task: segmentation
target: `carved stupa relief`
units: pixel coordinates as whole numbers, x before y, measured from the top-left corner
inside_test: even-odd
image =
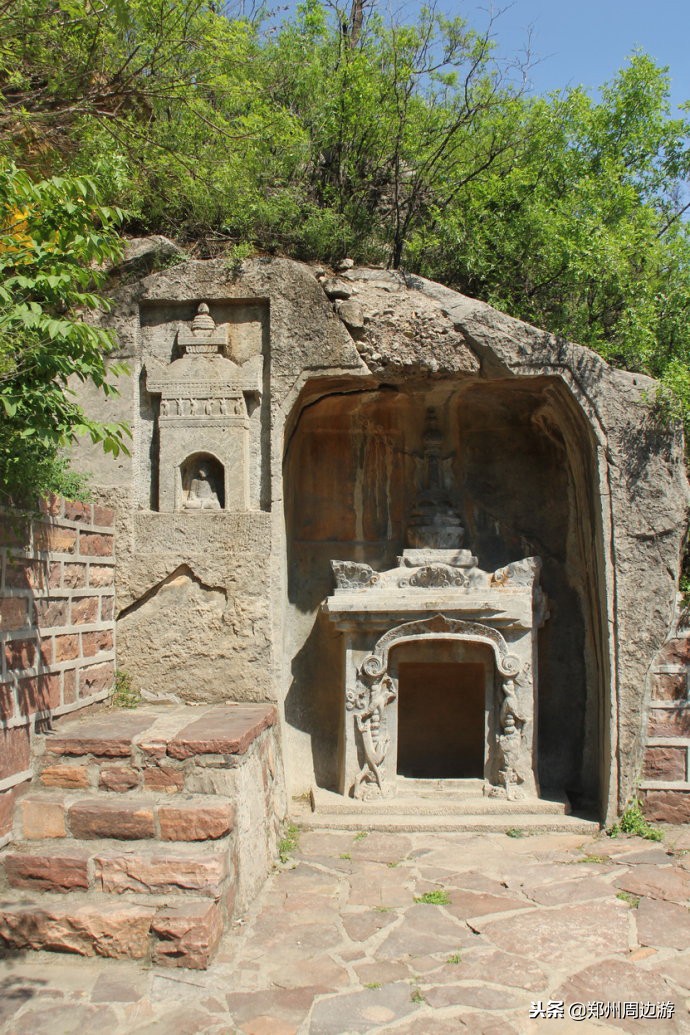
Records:
[[[455,660],[462,663],[465,646],[484,649],[486,672],[484,794],[515,799],[538,796],[536,745],[536,682],[537,632],[548,616],[545,598],[539,586],[540,558],[528,557],[493,572],[483,571],[469,549],[463,547],[464,527],[452,500],[450,469],[453,454],[443,455],[443,438],[435,411],[428,410],[417,463],[417,491],[408,526],[406,546],[396,568],[377,573],[369,565],[352,561],[332,561],[337,589],[323,604],[326,614],[344,634],[346,684],[343,692],[341,793],[357,798],[387,797],[396,793],[398,711],[401,705],[395,662],[397,648],[436,643],[452,649]],[[451,710],[460,722],[463,700],[457,699]]]
[[[158,418],[159,511],[247,510],[249,504],[249,415],[247,400],[259,400],[261,389],[263,361],[261,355],[252,356],[240,364],[228,356],[230,346],[228,324],[217,325],[206,303],[202,302],[189,326],[181,325],[177,334],[177,347],[183,354],[166,365],[152,356],[146,362],[146,385],[148,393],[161,396]]]

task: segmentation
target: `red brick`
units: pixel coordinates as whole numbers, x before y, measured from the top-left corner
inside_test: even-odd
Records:
[[[152,766],[144,769],[143,773],[144,777],[144,784],[147,789],[160,792],[171,793],[175,793],[184,789],[184,772],[170,767],[159,766]]]
[[[649,714],[649,735],[653,737],[685,737],[690,736],[690,707],[686,708],[651,708]]]
[[[70,828],[74,837],[87,839],[104,838],[116,838],[122,840],[135,840],[155,837],[154,817],[152,808],[146,805],[104,801],[85,801],[75,803],[69,808],[68,819]]]
[[[107,587],[114,585],[114,578],[115,570],[114,566],[108,566],[91,564],[89,568],[89,586],[96,588]]]
[[[13,686],[9,683],[0,683],[0,721],[6,721],[14,715],[14,695]]]
[[[54,494],[51,494],[40,501],[39,506],[42,513],[51,517],[56,517],[60,515],[62,504],[62,498]]]
[[[60,838],[65,837],[65,809],[62,801],[56,801],[43,798],[26,796],[20,800],[19,807],[22,819],[23,838],[30,840],[40,840],[50,838]]]
[[[69,704],[74,703],[77,698],[77,686],[76,671],[72,669],[63,670],[63,704]]]
[[[120,959],[144,959],[148,954],[149,934],[154,909],[130,905],[98,903],[91,905],[67,903],[59,906],[43,896],[39,905],[0,905],[0,940],[13,949],[38,949],[49,948],[54,951],[63,951],[84,956],[97,956]]]
[[[101,506],[94,504],[93,509],[93,521],[94,525],[109,527],[114,524],[114,511],[112,508]]]
[[[98,856],[94,859],[96,880],[102,885],[102,890],[109,893],[120,893],[145,891],[164,894],[181,890],[196,892],[216,898],[220,896],[227,871],[227,855],[210,852],[204,847],[195,854],[175,855],[167,847],[165,851],[140,854],[113,850]]]
[[[79,642],[79,634],[55,635],[54,648],[54,657],[55,663],[77,659],[80,655]]]
[[[24,561],[13,559],[8,562],[6,569],[5,582],[7,588],[13,588],[39,590],[45,587],[48,580],[48,568],[43,562],[30,560]]]
[[[43,629],[64,626],[69,624],[69,600],[62,598],[46,598],[34,601],[34,623]]]
[[[30,524],[20,519],[6,515],[2,515],[0,519],[0,546],[21,547],[27,547],[30,542]]]
[[[64,853],[54,855],[10,853],[5,856],[4,865],[9,884],[16,888],[43,890],[58,892],[66,892],[78,888],[88,888],[87,857],[82,854]]]
[[[53,553],[75,553],[77,546],[78,534],[76,530],[63,528],[56,526],[40,526],[36,529],[34,539],[35,545],[38,550]]]
[[[30,733],[28,725],[20,727],[0,730],[0,780],[28,770],[30,762]]]
[[[0,599],[0,627],[3,631],[20,629],[28,623],[28,611],[29,599],[22,597],[5,597]]]
[[[80,551],[82,555],[89,556],[111,556],[113,553],[113,536],[103,533],[98,533],[82,531],[80,534]]]
[[[107,791],[124,792],[137,788],[139,784],[139,773],[131,767],[127,766],[103,766],[100,771],[99,778],[99,787]]]
[[[61,703],[60,692],[60,677],[58,673],[42,673],[35,677],[27,677],[19,680],[17,696],[20,713],[24,715],[28,715],[41,711],[53,710],[59,707]]]
[[[82,521],[90,524],[92,519],[92,509],[90,504],[65,500],[63,515],[66,520],[75,521],[75,522]]]
[[[643,776],[648,779],[670,781],[684,781],[686,777],[686,764],[687,752],[684,747],[675,748],[669,747],[651,746],[646,749]]]
[[[262,731],[276,722],[276,710],[274,706],[262,704],[248,704],[227,706],[213,709],[201,718],[185,727],[168,744],[168,753],[172,758],[183,759],[201,754],[243,754]]]
[[[44,667],[49,667],[54,663],[53,646],[53,640],[52,636],[48,635],[46,636],[41,636],[40,645],[40,652],[41,662]]]
[[[114,599],[111,595],[110,597],[101,597],[101,612],[100,616],[102,621],[112,621],[114,616]]]
[[[115,711],[115,712],[74,721],[62,727],[55,733],[46,738],[46,752],[52,755],[75,756],[95,755],[104,758],[130,758],[133,738],[153,721],[151,716],[132,711]]]
[[[63,764],[64,765],[52,765],[43,769],[40,775],[40,779],[44,786],[68,789],[85,789],[89,787],[88,770],[87,766]]]
[[[225,836],[233,829],[234,817],[234,810],[232,806],[222,802],[210,805],[201,805],[181,802],[175,805],[161,804],[158,809],[161,841],[194,841],[213,840]]]
[[[112,688],[114,681],[114,661],[110,661],[80,669],[79,670],[79,698],[82,699],[89,696]]]
[[[685,671],[681,673],[667,674],[668,673],[654,675],[652,683],[652,698],[655,700],[685,700],[688,696],[687,675]]]
[[[201,904],[188,903],[175,907],[166,907],[157,913],[151,926],[151,931],[157,939],[153,949],[153,962],[159,965],[179,966],[195,969],[205,969],[208,965],[221,937],[223,928],[221,909],[218,903]]]
[[[688,790],[646,790],[641,792],[644,814],[650,821],[678,824],[690,822],[690,789]]]
[[[71,605],[71,618],[72,624],[89,624],[98,620],[99,602],[99,598],[95,596],[87,597],[73,598]]]
[[[8,670],[21,670],[31,668],[35,662],[36,656],[36,644],[35,640],[21,639],[9,641],[5,644],[5,657]]]
[[[82,654],[85,658],[93,656],[104,651],[112,650],[113,646],[113,634],[111,629],[92,632],[82,633],[81,637],[82,643]]]
[[[7,791],[0,792],[0,837],[4,837],[8,834],[12,832],[14,813],[18,791],[13,788]]]
[[[61,580],[63,588],[82,588],[86,586],[87,574],[87,566],[82,563],[66,563],[65,561]]]
[[[690,664],[690,639],[683,637],[679,637],[671,640],[663,646],[657,658],[657,664]]]

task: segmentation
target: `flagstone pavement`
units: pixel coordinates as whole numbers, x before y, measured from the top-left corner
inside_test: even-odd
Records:
[[[274,872],[248,914],[232,925],[209,971],[171,970],[132,963],[44,953],[10,955],[0,959],[0,1031],[5,1035],[237,1035],[346,1035],[369,1032],[396,1035],[565,1035],[576,1032],[690,1033],[690,827],[667,828],[661,845],[637,838],[554,834],[516,837],[499,834],[422,834],[303,831],[292,860]]]

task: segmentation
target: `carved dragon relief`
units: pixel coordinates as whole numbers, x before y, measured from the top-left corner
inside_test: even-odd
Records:
[[[384,764],[390,745],[385,713],[387,706],[397,698],[397,692],[393,679],[387,675],[368,686],[363,686],[360,692],[355,695],[359,709],[354,716],[357,730],[360,736],[364,754],[364,762],[353,783],[352,792],[354,798],[359,799],[375,796],[384,796],[386,792]]]

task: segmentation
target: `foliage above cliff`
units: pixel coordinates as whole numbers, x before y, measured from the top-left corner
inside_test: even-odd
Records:
[[[480,31],[425,7],[407,24],[381,17],[375,5],[355,0],[351,10],[308,0],[281,26],[233,15],[226,6],[194,0],[8,0],[0,6],[0,127],[5,154],[38,177],[56,173],[93,176],[104,204],[128,210],[126,229],[136,233],[158,231],[196,242],[203,255],[226,244],[327,262],[344,256],[421,272],[547,329],[594,348],[612,362],[662,378],[670,405],[690,413],[690,240],[686,221],[690,124],[669,111],[667,74],[638,53],[595,100],[578,87],[546,98],[529,98],[523,91],[525,67],[499,67],[491,47],[491,24]]]

